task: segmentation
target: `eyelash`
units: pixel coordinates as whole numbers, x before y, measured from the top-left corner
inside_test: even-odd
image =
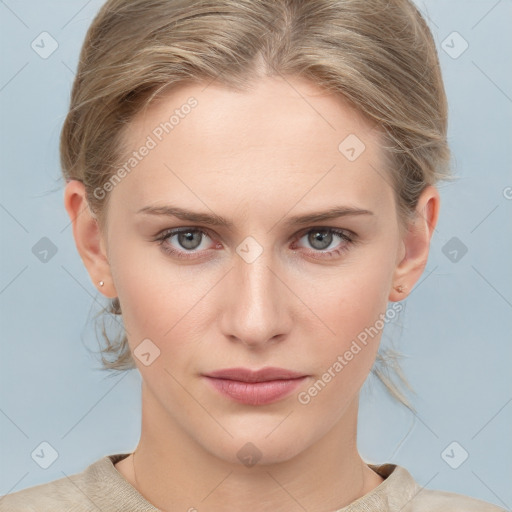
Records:
[[[356,237],[355,233],[335,228],[318,226],[301,232],[294,240],[294,244],[306,235],[315,231],[324,231],[339,236],[346,244],[340,249],[334,249],[329,251],[313,250],[307,252],[324,255],[319,257],[313,256],[318,259],[322,259],[331,258],[337,255],[341,257],[346,252],[350,249],[350,246],[356,244]],[[164,253],[179,259],[197,259],[197,252],[189,251],[179,251],[166,244],[167,240],[181,233],[200,233],[211,238],[208,232],[200,228],[177,228],[179,229],[166,230],[157,236],[155,240],[161,248]]]

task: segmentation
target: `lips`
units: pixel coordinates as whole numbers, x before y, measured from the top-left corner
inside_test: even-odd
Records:
[[[292,393],[308,376],[303,374],[282,368],[266,367],[256,371],[244,368],[232,368],[212,372],[203,376],[213,388],[221,394],[239,403],[250,405],[261,405],[273,403],[284,398]]]
[[[304,377],[304,374],[281,368],[275,367],[267,367],[257,370],[253,370],[245,368],[233,368],[214,371],[205,375],[209,377],[253,383],[255,382],[259,382],[279,380],[289,380]]]

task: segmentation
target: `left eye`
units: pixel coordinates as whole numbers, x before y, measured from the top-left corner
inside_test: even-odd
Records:
[[[348,248],[348,246],[354,241],[352,237],[344,231],[333,228],[316,228],[311,229],[301,236],[298,240],[307,239],[307,243],[315,249],[314,253],[318,252],[320,255],[324,253],[331,256],[335,254],[339,254]],[[335,238],[341,239],[345,243],[335,245],[335,248],[330,250],[326,250],[332,243],[336,241]]]

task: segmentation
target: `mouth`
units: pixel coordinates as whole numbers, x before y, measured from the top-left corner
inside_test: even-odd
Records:
[[[286,397],[309,377],[305,374],[281,368],[267,367],[256,371],[245,368],[235,368],[220,370],[203,375],[212,387],[223,395],[239,403],[251,405],[262,405],[275,402]]]

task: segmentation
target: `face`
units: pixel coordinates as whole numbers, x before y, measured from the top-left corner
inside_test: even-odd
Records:
[[[305,81],[264,78],[248,92],[233,92],[220,85],[192,85],[173,91],[134,120],[126,133],[126,147],[138,154],[109,193],[105,241],[112,278],[120,302],[132,352],[143,379],[145,414],[167,423],[219,459],[236,462],[239,449],[250,441],[262,452],[262,464],[283,461],[298,454],[339,426],[373,365],[397,265],[403,255],[394,195],[384,168],[378,132],[346,103]],[[260,393],[253,384],[231,389],[239,399],[222,394],[205,375],[218,370],[241,367],[254,370],[266,367],[285,368],[306,377],[284,386],[288,393],[272,401],[272,385]],[[197,218],[169,215],[172,208],[192,211]],[[337,214],[327,219],[318,215],[337,209]]]

